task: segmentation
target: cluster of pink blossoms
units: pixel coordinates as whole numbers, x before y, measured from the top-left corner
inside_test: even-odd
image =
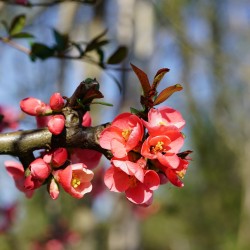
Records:
[[[14,161],[6,161],[5,164],[7,171],[13,178],[18,189],[26,194],[27,197],[32,197],[34,190],[40,187],[44,184],[47,184],[48,191],[52,199],[58,198],[59,194],[59,184],[67,193],[76,198],[81,198],[92,190],[91,180],[93,179],[94,174],[92,170],[99,162],[102,154],[93,150],[77,148],[69,150],[61,147],[52,150],[48,150],[41,152],[41,156],[36,158],[25,171],[22,164]],[[59,93],[54,93],[50,99],[50,104],[47,104],[38,99],[30,97],[25,99],[20,102],[20,106],[23,111],[28,114],[36,117],[38,127],[48,126],[50,132],[55,135],[62,133],[65,125],[65,116],[59,113],[65,105],[64,100]],[[91,118],[88,112],[86,112],[82,120],[82,126],[91,126]]]
[[[160,185],[169,181],[176,186],[182,187],[183,183],[180,179],[184,177],[186,171],[189,163],[185,153],[179,153],[184,141],[184,137],[181,131],[185,124],[184,120],[179,112],[169,107],[162,107],[158,109],[151,108],[148,114],[148,122],[131,113],[124,113],[117,116],[108,128],[104,129],[100,137],[100,146],[111,151],[113,155],[111,161],[111,165],[106,172],[104,178],[105,185],[112,191],[117,192],[124,192],[128,200],[134,203],[147,206],[151,204],[153,199],[153,193]]]

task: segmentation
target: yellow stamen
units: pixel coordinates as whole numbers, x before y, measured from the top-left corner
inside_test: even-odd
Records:
[[[159,152],[163,152],[164,151],[164,147],[162,146],[164,146],[164,142],[160,141],[158,141],[156,145],[151,147],[151,152],[155,154],[155,153]]]
[[[81,183],[79,178],[75,175],[75,176],[72,177],[71,183],[72,187],[77,188]]]
[[[184,178],[186,171],[187,170],[182,169],[184,170],[178,171],[176,171],[176,173],[182,180]]]
[[[162,121],[161,121],[157,124],[160,125],[166,125],[166,123]]]
[[[131,130],[129,129],[125,129],[122,131],[122,135],[126,142],[128,140],[130,133],[131,135]]]

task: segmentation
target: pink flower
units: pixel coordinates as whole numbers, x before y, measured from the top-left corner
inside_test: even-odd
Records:
[[[136,166],[134,164],[131,169],[131,164],[123,163],[128,166],[127,170],[125,167],[126,173],[120,167],[124,168],[123,164],[115,162],[116,166],[112,165],[106,172],[104,178],[104,182],[107,187],[112,191],[117,192],[125,192],[127,199],[136,204],[145,205],[150,205],[152,201],[153,191],[157,189],[160,184],[160,180],[158,175],[155,171],[151,170],[145,170],[137,163],[137,170],[135,170]],[[143,175],[141,175],[141,170],[143,171]],[[127,174],[126,172],[130,172],[132,174]]]
[[[72,163],[82,163],[86,165],[90,169],[92,169],[96,167],[100,161],[102,155],[101,153],[94,150],[88,149],[86,149],[76,148],[72,150],[70,157]]]
[[[22,192],[24,192],[27,198],[31,198],[33,194],[33,191],[32,191],[25,189],[24,184],[25,180],[25,176],[24,169],[21,163],[9,160],[4,162],[5,166],[6,169],[8,173],[13,179],[17,188]]]
[[[56,111],[60,111],[64,106],[64,100],[61,95],[60,93],[55,93],[51,96],[50,101],[50,106],[52,110]]]
[[[51,133],[55,135],[58,135],[63,131],[65,123],[65,117],[62,115],[56,115],[52,116],[52,117],[48,123],[48,128]]]
[[[76,164],[68,165],[65,169],[61,169],[54,171],[53,175],[57,182],[62,186],[64,190],[72,196],[76,198],[81,198],[87,193],[91,192],[92,188],[92,185],[90,181],[93,179],[94,174],[91,170],[87,169],[85,165],[81,163]]]
[[[37,158],[29,165],[30,173],[30,175],[35,179],[39,179],[37,180],[44,181],[46,179],[47,179],[51,172],[51,168],[50,168],[49,164],[48,164],[41,158]]]
[[[158,159],[160,163],[166,166],[173,168],[177,168],[179,165],[179,158],[177,154],[182,146],[183,146],[184,140],[182,133],[177,130],[174,130],[170,131],[166,131],[168,132],[164,135],[153,136],[149,136],[144,142],[141,149],[141,153],[145,158],[152,159]]]
[[[45,115],[46,113],[51,112],[51,110],[49,106],[40,100],[32,97],[28,97],[20,101],[20,107],[22,111],[32,116],[34,116]]]
[[[122,113],[115,118],[110,127],[103,130],[100,136],[100,146],[111,151],[115,158],[122,158],[126,156],[128,152],[134,149],[142,139],[144,133],[143,126],[141,120],[137,116],[130,113]]]
[[[150,135],[155,135],[164,134],[166,130],[172,129],[170,130],[176,129],[180,130],[184,127],[185,123],[185,121],[180,113],[174,109],[173,109],[169,107],[161,107],[157,109],[151,108],[148,114],[148,122],[147,122],[143,120],[143,122],[146,128],[147,128]]]

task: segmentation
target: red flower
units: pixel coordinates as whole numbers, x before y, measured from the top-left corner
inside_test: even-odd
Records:
[[[104,178],[105,185],[112,191],[117,192],[125,192],[127,199],[136,204],[145,205],[150,205],[152,201],[153,191],[157,189],[160,184],[160,180],[158,175],[155,171],[151,170],[144,170],[142,165],[138,164],[132,164],[127,161],[123,164],[119,161],[117,162],[113,162],[117,165],[112,165],[106,172]],[[122,171],[125,170],[126,172]]]
[[[55,135],[58,135],[63,131],[65,123],[65,117],[62,115],[54,115],[54,117],[53,115],[48,123],[48,128],[51,133]]]
[[[149,136],[144,142],[141,149],[141,153],[145,158],[152,159],[158,159],[160,163],[164,165],[165,166],[173,168],[177,168],[179,164],[179,158],[176,154],[178,153],[180,149],[183,145],[184,141],[183,135],[177,130],[170,130],[164,135],[153,136]]]
[[[100,146],[111,151],[115,158],[122,158],[126,156],[129,151],[133,150],[142,139],[144,133],[143,126],[141,120],[137,116],[130,113],[122,113],[115,118],[110,127],[103,130],[100,136]]]
[[[94,174],[91,170],[87,169],[85,165],[81,163],[76,164],[68,165],[65,169],[61,169],[54,171],[53,175],[57,182],[62,186],[64,190],[72,196],[76,198],[81,198],[87,193],[91,192],[92,188],[92,185],[90,181],[93,179]]]
[[[64,106],[64,100],[61,95],[60,93],[55,93],[51,96],[50,101],[50,106],[52,110],[56,111],[60,111]]]

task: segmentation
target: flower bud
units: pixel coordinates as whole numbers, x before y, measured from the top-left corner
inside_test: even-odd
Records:
[[[91,125],[92,121],[91,117],[89,112],[87,112],[83,115],[82,122],[82,126],[89,127]]]
[[[50,174],[51,170],[49,165],[41,158],[36,158],[29,166],[30,172],[32,177],[33,177],[42,181],[46,179]]]
[[[30,115],[35,116],[39,115],[38,112],[41,111],[42,108],[46,106],[47,105],[40,100],[32,97],[28,97],[20,101],[20,107],[22,111]]]
[[[56,168],[62,166],[66,161],[68,157],[68,154],[66,149],[64,148],[58,148],[53,152],[51,162],[52,167]]]
[[[34,190],[42,185],[42,181],[39,180],[34,178],[30,175],[26,177],[24,183],[24,188],[27,190]]]
[[[54,200],[58,198],[59,194],[59,187],[57,183],[53,177],[50,182],[48,184],[48,190],[50,197]]]
[[[62,115],[56,115],[52,116],[52,117],[48,123],[48,128],[51,133],[55,135],[57,135],[61,133],[63,131],[65,123],[65,117]]]
[[[55,93],[51,96],[50,101],[50,106],[52,110],[56,111],[60,111],[64,106],[64,100],[61,95],[60,93]]]

